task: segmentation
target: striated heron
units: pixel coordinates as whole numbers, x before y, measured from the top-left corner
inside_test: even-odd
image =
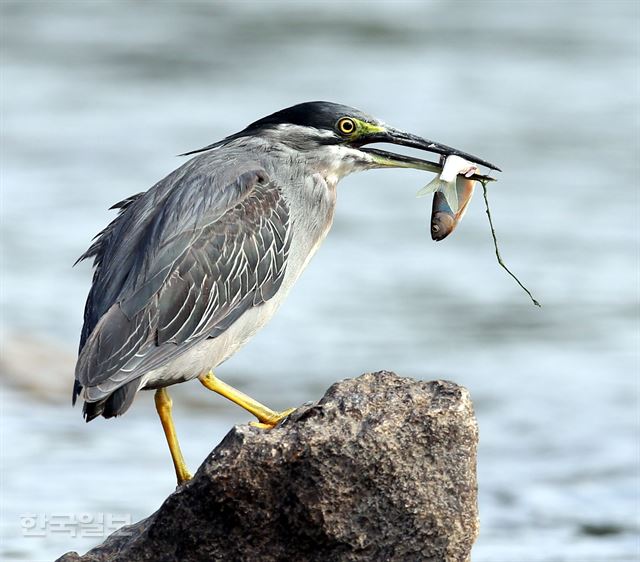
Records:
[[[87,422],[102,414],[106,419],[125,413],[139,390],[156,389],[155,402],[180,484],[191,478],[179,447],[171,414],[172,402],[165,387],[196,378],[206,387],[239,404],[258,419],[258,426],[271,428],[292,411],[275,412],[213,376],[212,370],[231,356],[271,318],[324,239],[333,221],[338,181],[350,173],[377,168],[411,168],[440,173],[441,164],[367,147],[370,143],[391,143],[444,155],[456,155],[494,170],[499,168],[479,158],[388,126],[379,120],[347,106],[325,102],[307,102],[285,109],[259,120],[223,140],[186,154],[195,156],[145,192],[130,197],[114,205],[120,212],[78,261],[93,257],[95,270],[86,305],[72,400],[84,399],[83,412]]]

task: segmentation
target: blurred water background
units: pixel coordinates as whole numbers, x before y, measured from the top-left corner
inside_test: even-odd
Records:
[[[427,229],[431,203],[413,195],[431,176],[401,170],[371,172],[347,178],[340,185],[337,218],[330,236],[274,320],[250,344],[218,370],[219,376],[278,409],[317,399],[334,380],[386,367],[408,377],[451,379],[468,387],[474,400],[481,434],[478,469],[481,534],[473,552],[475,562],[637,561],[639,554],[638,341],[639,11],[637,2],[197,2],[2,2],[2,364],[2,560],[51,560],[71,548],[82,552],[102,540],[79,527],[75,537],[59,522],[111,513],[136,521],[155,510],[176,485],[151,393],[143,393],[123,419],[83,423],[80,409],[70,407],[73,364],[91,272],[88,264],[70,267],[92,238],[114,215],[109,205],[148,187],[183,162],[173,155],[208,144],[277,109],[305,100],[326,99],[359,107],[393,125],[485,157],[504,168],[499,182],[490,187],[492,210],[505,259],[544,303],[538,310],[496,264],[481,197],[477,194],[460,228],[446,242],[432,243]],[[185,456],[194,470],[234,423],[247,422],[247,414],[194,383],[174,388],[175,417]]]

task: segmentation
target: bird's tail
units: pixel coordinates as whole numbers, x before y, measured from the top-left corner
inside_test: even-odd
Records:
[[[112,418],[124,414],[132,404],[139,387],[140,382],[139,379],[134,379],[113,391],[111,394],[97,401],[85,401],[83,407],[83,414],[87,422],[92,420],[101,415],[106,418]],[[78,395],[82,389],[82,385],[75,380],[73,401],[74,405]]]

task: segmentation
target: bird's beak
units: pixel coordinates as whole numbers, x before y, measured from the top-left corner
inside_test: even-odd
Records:
[[[439,163],[432,162],[409,156],[372,148],[363,148],[362,145],[373,143],[389,143],[427,151],[438,154],[445,157],[455,155],[471,162],[498,171],[502,171],[495,165],[478,157],[448,146],[408,133],[388,127],[382,131],[376,132],[358,140],[360,150],[371,155],[376,165],[383,167],[395,167],[412,168],[440,173],[442,169],[443,157]],[[471,178],[479,180],[492,180],[493,178],[476,174]]]

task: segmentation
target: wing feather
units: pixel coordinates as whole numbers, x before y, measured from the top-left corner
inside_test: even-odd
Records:
[[[282,282],[290,244],[289,209],[277,185],[258,166],[248,167],[223,186],[218,175],[213,178],[200,172],[176,174],[169,187],[160,184],[129,202],[120,215],[105,231],[94,251],[97,266],[85,313],[82,346],[76,369],[76,394],[85,386],[85,400],[92,402],[104,399],[119,388],[176,357],[204,339],[219,336],[250,308],[260,305],[273,296]],[[111,287],[104,293],[105,283],[117,283],[117,292]]]

